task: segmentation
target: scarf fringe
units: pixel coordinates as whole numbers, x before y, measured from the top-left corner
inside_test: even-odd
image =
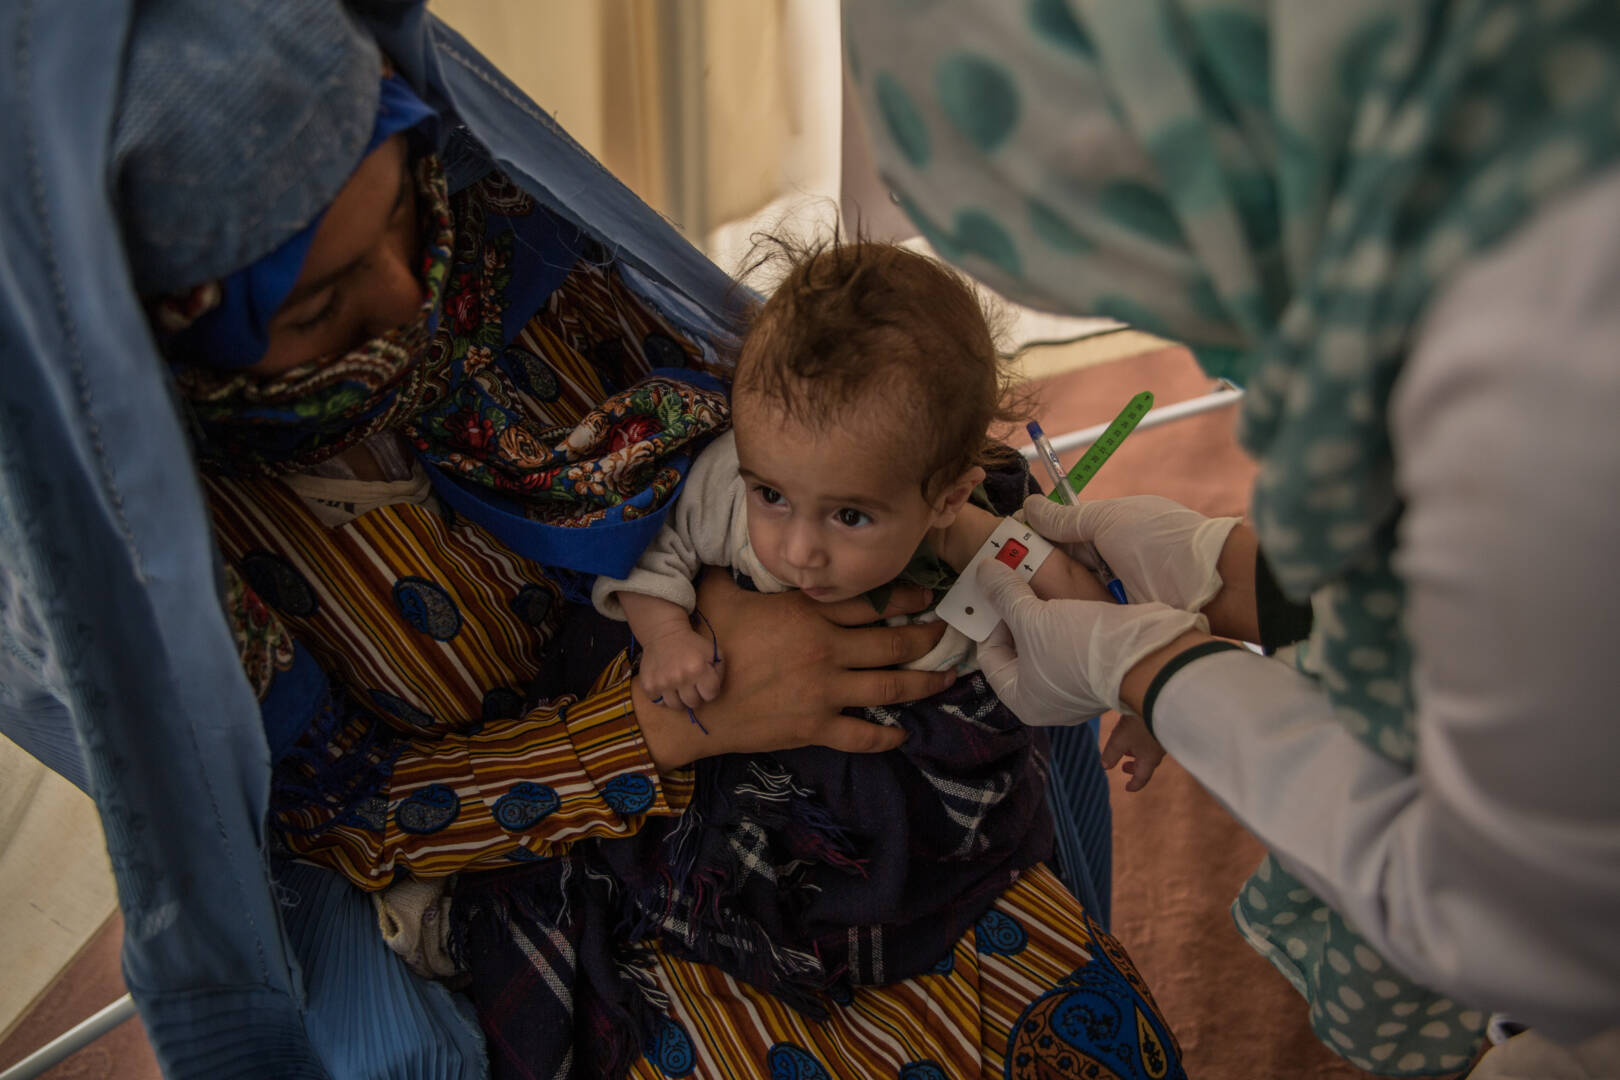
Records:
[[[275,765],[275,777],[271,787],[269,812],[277,830],[288,835],[315,836],[337,826],[379,828],[363,810],[369,801],[381,799],[403,744],[393,739],[380,719],[353,704],[340,686],[334,686],[305,736]],[[316,826],[294,825],[296,812],[319,806],[332,814]],[[362,725],[358,739],[346,746],[339,738],[357,722]]]

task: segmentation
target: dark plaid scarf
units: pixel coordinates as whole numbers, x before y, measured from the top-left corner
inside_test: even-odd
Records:
[[[931,970],[1022,870],[1050,856],[1053,826],[1045,797],[1043,739],[1002,707],[978,673],[926,701],[864,711],[869,720],[903,727],[911,736],[901,748],[881,755],[853,755],[815,747],[768,754],[726,756],[699,761],[694,802],[680,819],[648,821],[635,837],[577,843],[567,855],[511,872],[461,876],[454,903],[455,949],[471,975],[468,992],[480,1013],[496,1077],[619,1076],[662,1037],[664,1004],[646,970],[646,944],[655,939],[673,955],[709,963],[815,1017],[850,999],[853,987],[897,982]],[[574,684],[626,641],[624,627],[581,610],[549,650],[553,669],[539,680],[549,695]],[[1032,487],[1021,468],[995,473],[986,486],[995,509],[1010,513]]]

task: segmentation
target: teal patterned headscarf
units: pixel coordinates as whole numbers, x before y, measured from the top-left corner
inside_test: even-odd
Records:
[[[1399,508],[1386,417],[1389,396],[1420,314],[1446,280],[1529,218],[1615,162],[1620,139],[1620,7],[1611,0],[1376,0],[1282,4],[1242,0],[873,0],[845,6],[847,58],[881,171],[894,196],[940,253],[1011,298],[1046,310],[1113,317],[1190,344],[1205,369],[1247,385],[1239,438],[1260,463],[1252,519],[1284,591],[1313,601],[1317,624],[1300,657],[1350,731],[1389,759],[1411,767],[1416,746],[1404,588],[1389,564]],[[1360,1067],[1390,1076],[1456,1072],[1475,1052],[1489,1002],[1458,1004],[1412,985],[1269,856],[1233,906],[1240,929],[1309,998],[1314,1029],[1325,1043]]]

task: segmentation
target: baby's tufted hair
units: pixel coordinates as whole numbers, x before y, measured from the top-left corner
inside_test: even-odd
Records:
[[[764,396],[796,423],[815,428],[841,422],[852,405],[871,403],[877,395],[908,447],[915,448],[917,473],[924,496],[930,499],[968,468],[1006,460],[1011,451],[986,435],[990,425],[1018,420],[1024,404],[1008,360],[999,354],[984,306],[966,279],[940,262],[896,244],[837,236],[805,243],[771,236],[757,243],[751,271],[786,264],[785,274],[769,298],[752,313],[739,357],[735,388]]]

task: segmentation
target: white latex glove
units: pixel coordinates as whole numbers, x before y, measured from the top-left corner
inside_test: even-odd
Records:
[[[1096,568],[1085,543],[1092,542],[1122,583],[1131,602],[1152,601],[1190,612],[1200,611],[1223,586],[1216,564],[1228,537],[1241,518],[1210,518],[1161,496],[1139,495],[1064,506],[1041,496],[1031,496],[1024,504],[1027,524],[1085,565]]]
[[[1118,690],[1125,676],[1137,662],[1189,630],[1208,630],[1207,618],[1159,603],[1116,604],[1081,600],[1040,600],[1017,572],[991,559],[978,567],[978,584],[1003,621],[978,649],[980,667],[995,693],[1024,723],[1037,727],[1078,723],[1109,709],[1123,709]]]

